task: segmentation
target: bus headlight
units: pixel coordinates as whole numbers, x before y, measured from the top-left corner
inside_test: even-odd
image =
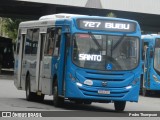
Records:
[[[131,86],[127,86],[126,89],[131,89],[133,87]]]
[[[76,85],[80,87],[82,87],[82,84],[78,82],[76,82]]]
[[[84,82],[84,84],[91,86],[93,85],[93,81],[88,79],[87,78]]]
[[[124,87],[127,89],[131,89],[132,87],[133,86],[137,84],[139,82],[140,78],[137,78],[133,80],[129,85],[130,86]]]

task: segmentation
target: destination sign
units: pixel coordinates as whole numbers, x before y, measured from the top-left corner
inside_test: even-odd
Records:
[[[78,19],[77,22],[79,29],[92,30],[103,30],[108,31],[123,32],[134,32],[136,28],[136,24],[132,22],[123,21],[111,20],[94,19]]]

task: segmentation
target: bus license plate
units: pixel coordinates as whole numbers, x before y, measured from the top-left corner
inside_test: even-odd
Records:
[[[98,93],[101,94],[110,94],[110,91],[104,90],[98,90]]]

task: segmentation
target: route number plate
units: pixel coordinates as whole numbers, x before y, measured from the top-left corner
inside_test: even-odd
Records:
[[[98,93],[101,94],[110,94],[110,91],[104,90],[98,90]]]

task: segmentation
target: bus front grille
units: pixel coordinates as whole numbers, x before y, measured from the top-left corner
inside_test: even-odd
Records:
[[[89,96],[95,97],[99,97],[112,98],[110,97],[115,98],[120,98],[125,96],[129,91],[124,88],[115,88],[109,89],[95,88],[89,88],[83,87],[85,88],[82,87],[80,88],[79,88],[84,95]],[[99,95],[98,90],[102,90],[109,91],[109,94],[100,94]]]

